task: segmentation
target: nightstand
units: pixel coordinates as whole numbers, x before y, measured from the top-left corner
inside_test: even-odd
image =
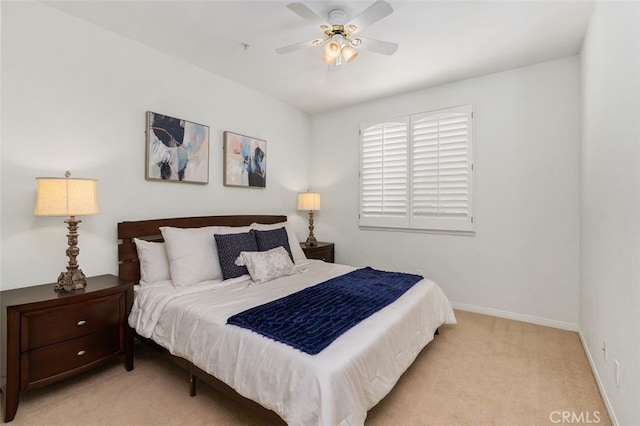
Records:
[[[307,247],[304,243],[300,243],[302,249],[308,259],[316,259],[324,261],[330,263],[334,263],[334,258],[335,254],[334,243],[322,242],[318,242],[316,247]]]
[[[125,366],[128,371],[133,370],[133,334],[127,323],[133,300],[133,284],[110,274],[88,278],[86,287],[69,293],[54,292],[54,283],[5,291],[0,293],[2,327],[0,336],[0,385],[3,391],[6,422],[12,421],[16,414],[21,392],[53,383],[86,371],[124,355]]]

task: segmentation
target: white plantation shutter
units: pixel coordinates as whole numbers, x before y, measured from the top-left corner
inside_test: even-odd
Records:
[[[471,106],[465,106],[411,116],[412,151],[411,167],[412,171],[411,228],[465,231],[473,230],[472,222],[471,185],[472,168],[470,139],[471,135]]]
[[[409,225],[408,204],[408,145],[409,123],[408,117],[364,127],[361,130],[361,204],[360,223],[364,226],[381,226],[404,227]]]
[[[360,226],[453,231],[473,231],[472,202],[472,109],[470,105],[414,115],[361,127],[361,199]]]

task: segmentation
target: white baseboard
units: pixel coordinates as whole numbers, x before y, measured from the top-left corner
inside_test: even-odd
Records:
[[[594,361],[582,332],[582,331],[578,326],[578,335],[587,358],[600,393],[613,425],[618,426],[619,425],[605,389],[600,377]]]
[[[473,305],[453,302],[452,305],[455,309],[504,318],[530,323],[555,328],[571,331],[578,331],[578,326],[576,324],[560,321],[546,319],[528,315],[521,314]]]

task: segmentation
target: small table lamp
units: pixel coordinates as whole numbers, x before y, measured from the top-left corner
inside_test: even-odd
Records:
[[[60,273],[55,287],[55,291],[70,291],[86,287],[86,277],[78,265],[76,258],[79,254],[78,241],[78,225],[81,221],[76,219],[75,215],[93,215],[98,213],[96,194],[97,181],[92,179],[80,179],[70,178],[70,172],[66,171],[65,178],[36,178],[37,194],[34,215],[39,216],[71,216],[64,222],[68,224],[68,247],[66,251],[69,261],[66,272]]]
[[[305,243],[306,247],[313,247],[317,246],[317,241],[313,233],[314,226],[313,223],[313,217],[314,211],[318,211],[321,209],[320,196],[318,193],[305,192],[307,193],[299,193],[297,200],[297,210],[309,210],[309,235]]]

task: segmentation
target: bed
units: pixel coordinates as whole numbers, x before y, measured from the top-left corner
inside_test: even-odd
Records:
[[[441,324],[455,324],[455,317],[448,299],[435,283],[427,279],[420,279],[396,300],[350,328],[317,354],[313,355],[239,326],[227,324],[228,319],[255,306],[284,298],[337,277],[356,271],[354,267],[306,259],[284,215],[237,215],[131,221],[118,223],[120,277],[137,283],[134,304],[129,323],[142,340],[158,348],[188,372],[191,384],[191,394],[195,396],[196,380],[200,379],[254,407],[261,406],[267,419],[292,425],[363,425],[368,411],[388,394],[402,374],[431,340]],[[257,232],[271,237],[275,232],[289,244],[288,255],[296,266],[286,274],[261,282],[261,275],[249,268],[251,272],[222,280],[216,267],[225,267],[224,256],[226,241],[237,241],[239,236]],[[161,246],[165,251],[168,265],[161,265],[156,256],[152,262],[147,252],[152,249],[157,253]],[[203,266],[205,258],[213,269],[206,274]],[[283,257],[282,246],[270,250]],[[194,270],[203,275],[192,274]]]

